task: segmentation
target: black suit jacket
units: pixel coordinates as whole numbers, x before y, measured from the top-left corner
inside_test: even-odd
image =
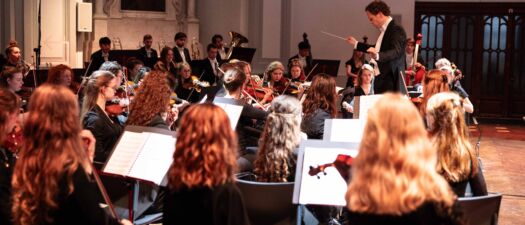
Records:
[[[174,56],[174,61],[177,63],[183,62],[182,56],[181,55],[177,47],[175,47],[173,48]],[[185,58],[187,63],[191,63],[192,59],[191,59],[189,50],[186,48],[184,48],[184,52]]]
[[[380,88],[379,90],[375,89],[375,93],[379,94],[388,91],[398,91],[398,79],[400,71],[404,70],[406,33],[402,27],[396,24],[394,20],[392,20],[385,31],[381,44],[381,48],[379,54],[378,66],[380,73],[380,77],[376,77],[376,82],[378,79],[391,84],[394,89],[388,88],[383,89],[379,86],[374,88]],[[370,45],[358,42],[356,50],[366,52],[369,47],[373,47],[376,45]]]
[[[199,73],[196,74],[201,75],[202,73],[202,77],[201,80],[204,81],[208,81],[212,86],[220,81],[220,77],[216,76],[213,71],[213,68],[208,58],[204,58],[206,59],[199,60],[198,63],[194,63],[195,67],[197,67],[193,70]],[[221,62],[219,58],[217,58],[217,61],[220,66]]]
[[[143,47],[138,50],[139,52],[139,58],[144,64],[146,66],[150,68],[154,68],[153,67],[158,60],[158,54],[156,50],[154,49],[150,49],[152,50],[151,57],[147,57],[147,53],[145,47]]]
[[[100,66],[105,62],[104,58],[102,55],[102,51],[100,50],[98,50],[91,55],[91,66],[89,67],[87,75],[89,76],[94,71],[99,70]],[[117,61],[111,51],[109,51],[108,61]]]

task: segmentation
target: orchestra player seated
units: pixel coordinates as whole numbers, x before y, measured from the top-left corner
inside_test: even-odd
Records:
[[[359,96],[370,95],[374,95],[373,84],[373,78],[374,70],[372,66],[368,64],[364,64],[358,73],[357,81],[357,85],[354,89],[354,95],[349,97],[344,96],[342,104],[343,116],[345,118],[352,118],[354,111],[354,107],[355,97]]]
[[[52,67],[48,72],[47,83],[62,85],[69,88],[69,89],[75,93],[77,93],[78,87],[79,89],[79,84],[75,82],[74,81],[74,73],[72,69],[68,66],[63,64],[59,64],[59,65]]]
[[[324,127],[325,119],[331,119],[336,118],[337,112],[336,103],[337,97],[335,80],[332,76],[325,74],[316,74],[311,85],[306,94],[307,95],[303,104],[303,117],[301,125],[301,130],[307,134],[309,139],[323,139]]]

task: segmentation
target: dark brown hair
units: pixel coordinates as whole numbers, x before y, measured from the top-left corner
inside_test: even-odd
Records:
[[[72,82],[73,80],[74,73],[73,70],[68,66],[63,64],[59,64],[59,65],[52,67],[48,72],[48,76],[46,82],[53,84],[59,84],[60,82],[61,73],[65,71],[65,70],[69,70],[71,74],[72,78]]]
[[[375,0],[366,6],[365,10],[374,15],[376,15],[380,12],[385,16],[390,16],[390,7],[384,2],[380,0]]]
[[[423,88],[423,98],[421,103],[419,107],[421,115],[424,116],[426,113],[426,106],[428,101],[433,95],[438,93],[443,92],[449,91],[448,80],[446,72],[440,70],[434,69],[427,72],[423,78],[422,82]]]
[[[4,88],[0,88],[0,143],[3,143],[3,141],[5,137],[10,131],[6,129],[6,123],[10,115],[17,112],[19,110],[20,106],[20,99],[13,92],[9,90]]]
[[[329,75],[320,73],[316,75],[313,79],[311,86],[307,94],[307,96],[303,104],[303,112],[305,117],[313,113],[319,109],[323,110],[330,114],[334,119],[337,114],[336,104],[337,96],[336,90],[335,79]]]

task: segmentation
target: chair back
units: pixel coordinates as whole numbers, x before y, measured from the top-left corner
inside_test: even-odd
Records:
[[[296,218],[297,207],[292,204],[294,182],[271,183],[247,181],[238,179],[237,184],[243,196],[246,209],[252,225],[267,224],[265,225],[286,224],[293,224]]]
[[[459,206],[467,222],[467,225],[497,225],[500,206],[502,195],[499,193],[490,193],[486,196],[468,197],[462,197],[458,199]]]

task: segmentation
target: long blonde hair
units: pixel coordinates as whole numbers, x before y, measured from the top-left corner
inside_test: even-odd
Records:
[[[20,156],[15,167],[12,181],[13,193],[13,220],[15,224],[26,225],[33,224],[52,223],[51,212],[59,206],[58,197],[61,192],[60,182],[63,178],[68,186],[64,193],[71,194],[74,190],[72,175],[80,165],[87,174],[91,171],[90,163],[86,151],[83,147],[80,135],[81,127],[78,116],[78,104],[75,96],[67,87],[45,84],[36,89],[29,102],[29,112],[23,128],[25,143],[20,152]]]
[[[266,182],[286,182],[289,175],[296,171],[289,171],[291,166],[295,165],[295,159],[293,155],[293,151],[298,145],[300,141],[300,129],[302,108],[300,102],[294,97],[282,95],[273,100],[270,109],[270,113],[266,121],[264,130],[261,136],[257,158],[254,163],[254,172],[257,176],[257,181]]]
[[[475,175],[478,169],[478,165],[476,157],[473,151],[473,148],[469,141],[468,129],[465,123],[463,106],[461,97],[454,93],[448,91],[443,93],[439,93],[431,97],[428,101],[426,110],[427,122],[430,132],[433,137],[433,143],[437,150],[438,157],[437,168],[437,172],[442,175],[448,182],[458,182],[466,180],[470,176]]]
[[[346,197],[350,211],[365,213],[399,215],[413,211],[426,202],[443,203],[444,206],[451,207],[455,198],[447,182],[435,171],[436,159],[435,150],[427,137],[422,118],[413,104],[398,94],[385,94],[368,113],[368,117],[358,155],[355,159],[352,168],[352,180],[349,185]]]
[[[114,74],[108,71],[98,70],[100,71],[94,71],[90,77],[85,81],[84,94],[82,106],[80,116],[81,119],[95,106],[100,93],[101,93],[101,87],[108,86],[111,81],[117,77]]]

